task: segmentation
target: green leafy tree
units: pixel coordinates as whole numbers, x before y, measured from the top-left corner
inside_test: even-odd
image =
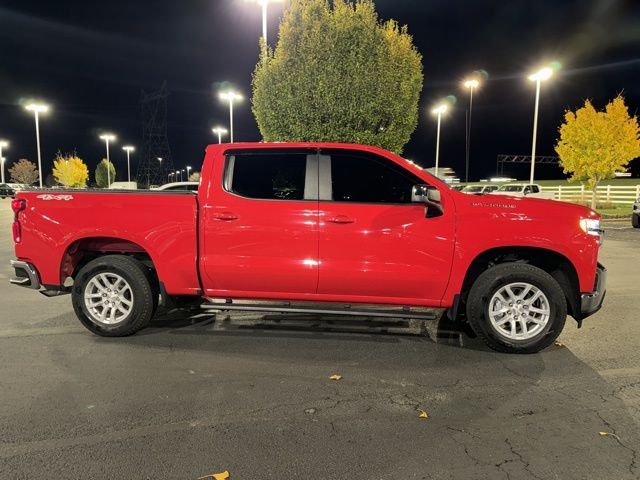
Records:
[[[572,173],[571,180],[585,182],[592,191],[592,208],[596,207],[597,198],[596,191],[599,182],[613,177],[615,172],[624,171],[629,162],[640,155],[640,131],[637,117],[630,116],[622,96],[618,95],[615,99],[606,105],[604,111],[597,111],[590,101],[586,101],[583,107],[574,112],[568,110],[565,114],[565,120],[559,129],[560,137],[555,147],[565,173]]]
[[[284,15],[279,32],[279,39],[274,51],[262,47],[262,56],[255,69],[253,79],[253,111],[264,141],[337,141],[375,145],[400,153],[416,127],[418,118],[418,104],[423,81],[421,58],[406,27],[394,21],[380,22],[372,0],[334,0],[331,5],[329,0],[292,0],[291,5]]]
[[[116,178],[116,171],[114,166],[112,162],[107,161],[107,159],[103,159],[98,165],[95,171],[95,177],[96,183],[99,187],[104,188],[108,188],[108,181],[107,168],[109,168],[110,183],[112,184]]]
[[[195,172],[191,173],[187,181],[196,182],[200,181],[200,172]]]
[[[21,159],[13,165],[9,170],[10,177],[12,182],[17,183],[30,185],[39,180],[39,173],[35,164],[27,159]]]

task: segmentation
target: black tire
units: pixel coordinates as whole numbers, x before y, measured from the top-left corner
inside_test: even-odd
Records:
[[[554,278],[542,269],[523,263],[511,262],[494,266],[482,273],[476,280],[471,288],[467,299],[466,312],[467,320],[475,332],[490,348],[501,352],[526,354],[539,352],[553,343],[561,332],[564,326],[567,314],[567,304],[562,288]],[[511,339],[501,335],[491,323],[489,317],[489,302],[495,293],[507,284],[524,282],[536,287],[547,297],[549,304],[549,318],[546,324],[534,337],[524,340]]]
[[[640,228],[640,215],[638,214],[633,214],[632,217],[632,226],[635,228]]]
[[[77,274],[72,290],[72,304],[77,317],[86,328],[97,335],[109,337],[118,337],[132,335],[147,326],[153,315],[158,301],[158,296],[147,267],[131,257],[120,255],[107,255],[95,259],[86,264]],[[95,320],[85,304],[84,293],[90,280],[100,273],[112,273],[121,277],[130,285],[133,305],[128,316],[120,322],[110,325]]]

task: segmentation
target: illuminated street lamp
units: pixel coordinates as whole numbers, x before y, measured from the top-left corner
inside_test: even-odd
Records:
[[[470,146],[471,122],[472,115],[473,97],[474,89],[478,88],[480,84],[479,80],[472,78],[463,82],[463,86],[469,90],[469,112],[467,125],[466,140],[465,182],[469,182]]]
[[[99,136],[99,138],[105,142],[106,149],[107,163],[107,188],[110,188],[111,183],[110,174],[110,164],[109,147],[109,143],[116,141],[116,136],[110,133],[106,133]]]
[[[173,174],[172,172],[168,174],[168,182],[171,182],[171,177],[174,176],[174,172]]]
[[[41,155],[40,138],[39,129],[39,113],[45,113],[49,111],[49,106],[45,104],[39,103],[30,103],[25,105],[25,109],[34,113],[35,124],[37,145],[38,168],[39,172],[39,185],[41,189],[43,186],[43,180],[42,174]]]
[[[1,176],[0,183],[5,183],[5,179],[4,166],[5,159],[2,154],[2,150],[3,148],[7,148],[9,146],[9,142],[5,140],[0,140],[0,166]]]
[[[180,175],[180,181],[182,181],[181,173],[179,170],[175,172],[175,180],[178,181],[178,175]]]
[[[442,103],[432,109],[432,114],[437,115],[437,136],[436,145],[435,168],[435,176],[438,177],[439,163],[440,136],[441,118],[443,114],[447,111],[448,107],[446,103]]]
[[[529,76],[529,80],[536,82],[536,93],[534,115],[533,135],[531,160],[530,183],[532,185],[534,181],[535,165],[536,145],[539,103],[541,86],[541,82],[549,79],[553,75],[553,70],[549,67],[545,67],[534,73]]]
[[[262,9],[262,31],[263,29],[262,38],[264,39],[265,45],[268,43],[267,30],[267,12],[269,3],[282,3],[284,0],[245,0],[247,1],[251,1],[258,4]]]
[[[122,147],[125,152],[126,150],[127,156],[127,164],[128,178],[128,182],[130,182],[130,153],[134,151],[136,149],[132,146],[128,145]]]
[[[189,173],[192,167],[188,166],[186,166],[186,177],[188,182],[189,178],[189,174],[191,173]]]
[[[225,100],[229,103],[230,121],[230,143],[234,143],[233,116],[233,109],[234,101],[239,101],[243,99],[242,95],[234,91],[229,90],[227,91],[220,92],[219,96],[221,100]]]
[[[214,134],[217,134],[219,144],[223,142],[221,140],[222,136],[222,135],[226,135],[228,132],[229,131],[225,128],[221,127],[215,127],[211,129]]]

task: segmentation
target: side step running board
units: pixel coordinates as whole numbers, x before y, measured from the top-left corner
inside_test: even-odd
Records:
[[[349,306],[342,308],[323,308],[319,306],[276,304],[264,304],[216,303],[212,302],[203,304],[201,308],[206,310],[229,311],[245,311],[266,312],[320,314],[335,315],[360,316],[410,319],[433,320],[438,318],[433,312],[422,312],[412,311],[405,309],[354,309]]]

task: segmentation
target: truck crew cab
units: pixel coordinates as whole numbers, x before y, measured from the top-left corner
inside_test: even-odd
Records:
[[[541,350],[558,338],[568,313],[579,322],[600,308],[605,292],[606,271],[597,261],[601,232],[598,214],[585,207],[539,199],[498,196],[470,196],[451,190],[446,184],[398,156],[378,148],[338,143],[240,143],[208,146],[197,192],[80,190],[20,191],[13,202],[15,255],[13,283],[38,290],[48,296],[69,293],[78,318],[90,331],[103,336],[128,336],[147,326],[159,302],[174,299],[200,299],[206,309],[313,312],[417,318],[429,318],[414,307],[429,307],[468,323],[491,348],[505,352],[528,353]]]

